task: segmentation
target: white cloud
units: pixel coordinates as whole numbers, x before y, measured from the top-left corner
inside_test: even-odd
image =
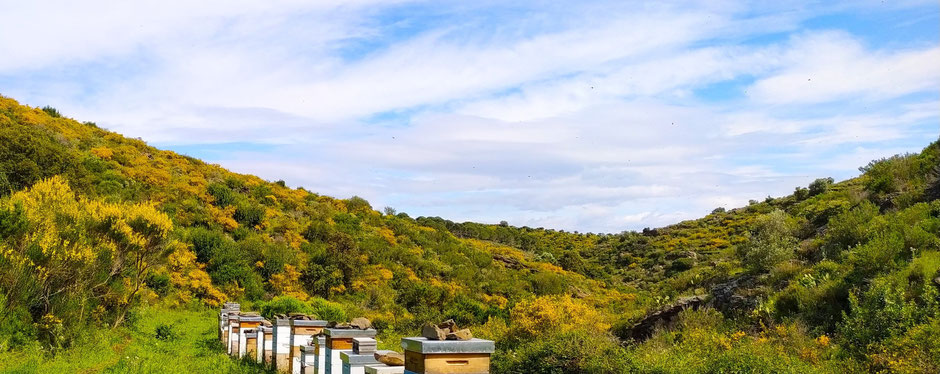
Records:
[[[435,215],[454,219],[609,232],[667,224],[770,195],[779,196],[822,175],[851,176],[860,161],[910,148],[940,116],[936,95],[940,86],[939,48],[932,44],[870,45],[862,36],[829,30],[799,30],[805,19],[859,5],[841,2],[824,7],[716,2],[704,3],[518,5],[510,21],[493,22],[472,12],[496,4],[434,4],[430,14],[453,17],[438,25],[425,19],[385,19],[386,3],[276,2],[63,4],[16,3],[0,14],[0,87],[33,103],[52,104],[72,116],[163,145],[242,142],[275,144],[269,152],[230,151],[212,157],[224,166],[340,197],[360,194],[378,207],[388,204],[414,215]],[[700,92],[721,83],[730,99],[716,99]],[[403,25],[425,21],[431,26],[397,34]],[[393,112],[388,123],[368,118]],[[875,3],[862,6],[889,11]]]
[[[842,99],[859,99],[870,100],[887,99],[927,90],[938,92],[940,85],[940,69],[937,64],[940,59],[940,47],[935,47],[895,51],[868,50],[857,39],[842,33],[825,33],[797,38],[791,50],[782,57],[784,69],[770,76],[761,79],[748,89],[748,95],[756,101],[772,104],[803,104],[822,103]]]

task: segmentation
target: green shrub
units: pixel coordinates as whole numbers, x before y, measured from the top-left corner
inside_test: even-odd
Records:
[[[261,224],[263,222],[265,214],[265,208],[259,205],[248,203],[242,203],[244,204],[239,204],[234,213],[234,219],[240,223],[248,227],[254,227]]]
[[[736,251],[743,264],[752,271],[763,272],[768,271],[776,265],[793,257],[797,244],[795,238],[792,234],[795,228],[794,220],[781,210],[776,210],[760,217],[755,224],[755,228],[752,232],[749,241],[738,246]]]
[[[308,301],[315,314],[320,318],[329,321],[348,321],[349,319],[345,310],[340,303],[331,302],[319,297],[315,297]]]
[[[879,210],[874,204],[866,200],[850,210],[845,211],[831,218],[828,223],[827,230],[823,239],[824,243],[822,247],[824,258],[836,258],[844,250],[864,244],[868,239],[869,222],[879,215]]]
[[[315,315],[315,309],[307,303],[291,296],[279,296],[267,301],[259,302],[254,305],[260,311],[261,315],[270,320],[273,320],[275,315],[293,313],[301,313],[311,315]]]
[[[234,191],[228,186],[224,184],[218,183],[214,183],[207,186],[207,191],[214,199],[214,203],[216,206],[223,207],[235,204],[236,196]]]
[[[61,113],[55,108],[50,106],[45,106],[41,108],[41,110],[50,116],[55,118],[59,118],[61,117]]]
[[[149,275],[145,282],[150,289],[156,293],[161,296],[166,296],[170,288],[170,278],[168,274],[162,273],[156,273]]]
[[[827,192],[834,182],[833,178],[820,178],[813,181],[808,187],[809,196],[815,196]]]
[[[179,334],[174,330],[173,326],[169,324],[161,323],[156,327],[154,335],[157,339],[165,341],[174,341],[179,340]]]
[[[190,231],[189,237],[193,247],[193,251],[197,256],[197,260],[203,263],[207,263],[214,257],[216,252],[225,245],[227,245],[227,241],[224,235],[220,232],[211,230],[201,227],[196,227]]]
[[[805,200],[809,197],[809,193],[808,189],[801,187],[796,187],[793,194],[794,197],[797,201],[801,201]]]
[[[493,355],[492,372],[497,373],[541,374],[614,373],[634,373],[637,369],[628,359],[625,351],[614,338],[591,331],[580,330],[546,336],[526,342],[518,346],[499,350]]]

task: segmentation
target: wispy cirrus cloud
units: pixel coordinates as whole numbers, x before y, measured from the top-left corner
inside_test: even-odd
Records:
[[[781,195],[820,176],[850,177],[868,159],[919,149],[940,133],[940,78],[937,4],[930,2],[853,2],[768,4],[743,2],[571,3],[427,2],[414,1],[310,2],[286,0],[275,2],[136,2],[132,4],[28,2],[4,5],[0,25],[0,91],[31,105],[53,105],[70,115],[232,168],[337,196],[361,195],[377,206],[391,205],[410,214],[587,231],[617,231],[667,224],[769,195]]]

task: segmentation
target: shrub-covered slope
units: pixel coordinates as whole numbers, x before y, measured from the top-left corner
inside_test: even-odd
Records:
[[[81,331],[134,323],[139,308],[198,308],[236,299],[267,314],[300,310],[334,320],[366,315],[382,330],[385,345],[393,349],[398,336],[414,334],[423,322],[450,318],[499,343],[493,367],[500,372],[806,372],[859,371],[936,372],[940,367],[940,346],[929,337],[940,332],[938,309],[940,226],[940,148],[935,141],[921,153],[874,161],[861,169],[861,177],[837,183],[824,177],[786,197],[774,198],[667,227],[615,234],[582,234],[536,228],[464,223],[376,210],[361,198],[338,199],[235,173],[61,116],[56,110],[30,108],[0,96],[0,332],[0,351],[34,346],[52,352],[83,341]],[[645,341],[629,341],[631,326],[649,313],[693,294],[710,300],[705,310],[683,312]]]

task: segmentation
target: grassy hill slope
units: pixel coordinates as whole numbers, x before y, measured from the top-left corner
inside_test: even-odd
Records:
[[[335,320],[365,315],[374,321],[387,347],[394,348],[399,336],[415,334],[422,323],[450,318],[499,343],[493,366],[501,372],[791,372],[877,370],[924,372],[940,368],[940,346],[927,338],[939,332],[938,313],[940,210],[938,178],[940,150],[936,142],[917,155],[904,155],[871,163],[860,177],[838,183],[823,178],[787,197],[774,198],[663,228],[616,234],[582,234],[536,228],[451,222],[437,217],[412,217],[389,209],[379,213],[361,198],[338,199],[236,173],[61,116],[56,110],[31,108],[0,96],[0,311],[0,357],[29,349],[66,355],[87,345],[88,331],[136,329],[149,310],[196,311],[234,299],[267,314],[298,309]],[[647,314],[691,294],[708,297],[713,308],[687,312],[644,342],[627,340],[632,325]]]

